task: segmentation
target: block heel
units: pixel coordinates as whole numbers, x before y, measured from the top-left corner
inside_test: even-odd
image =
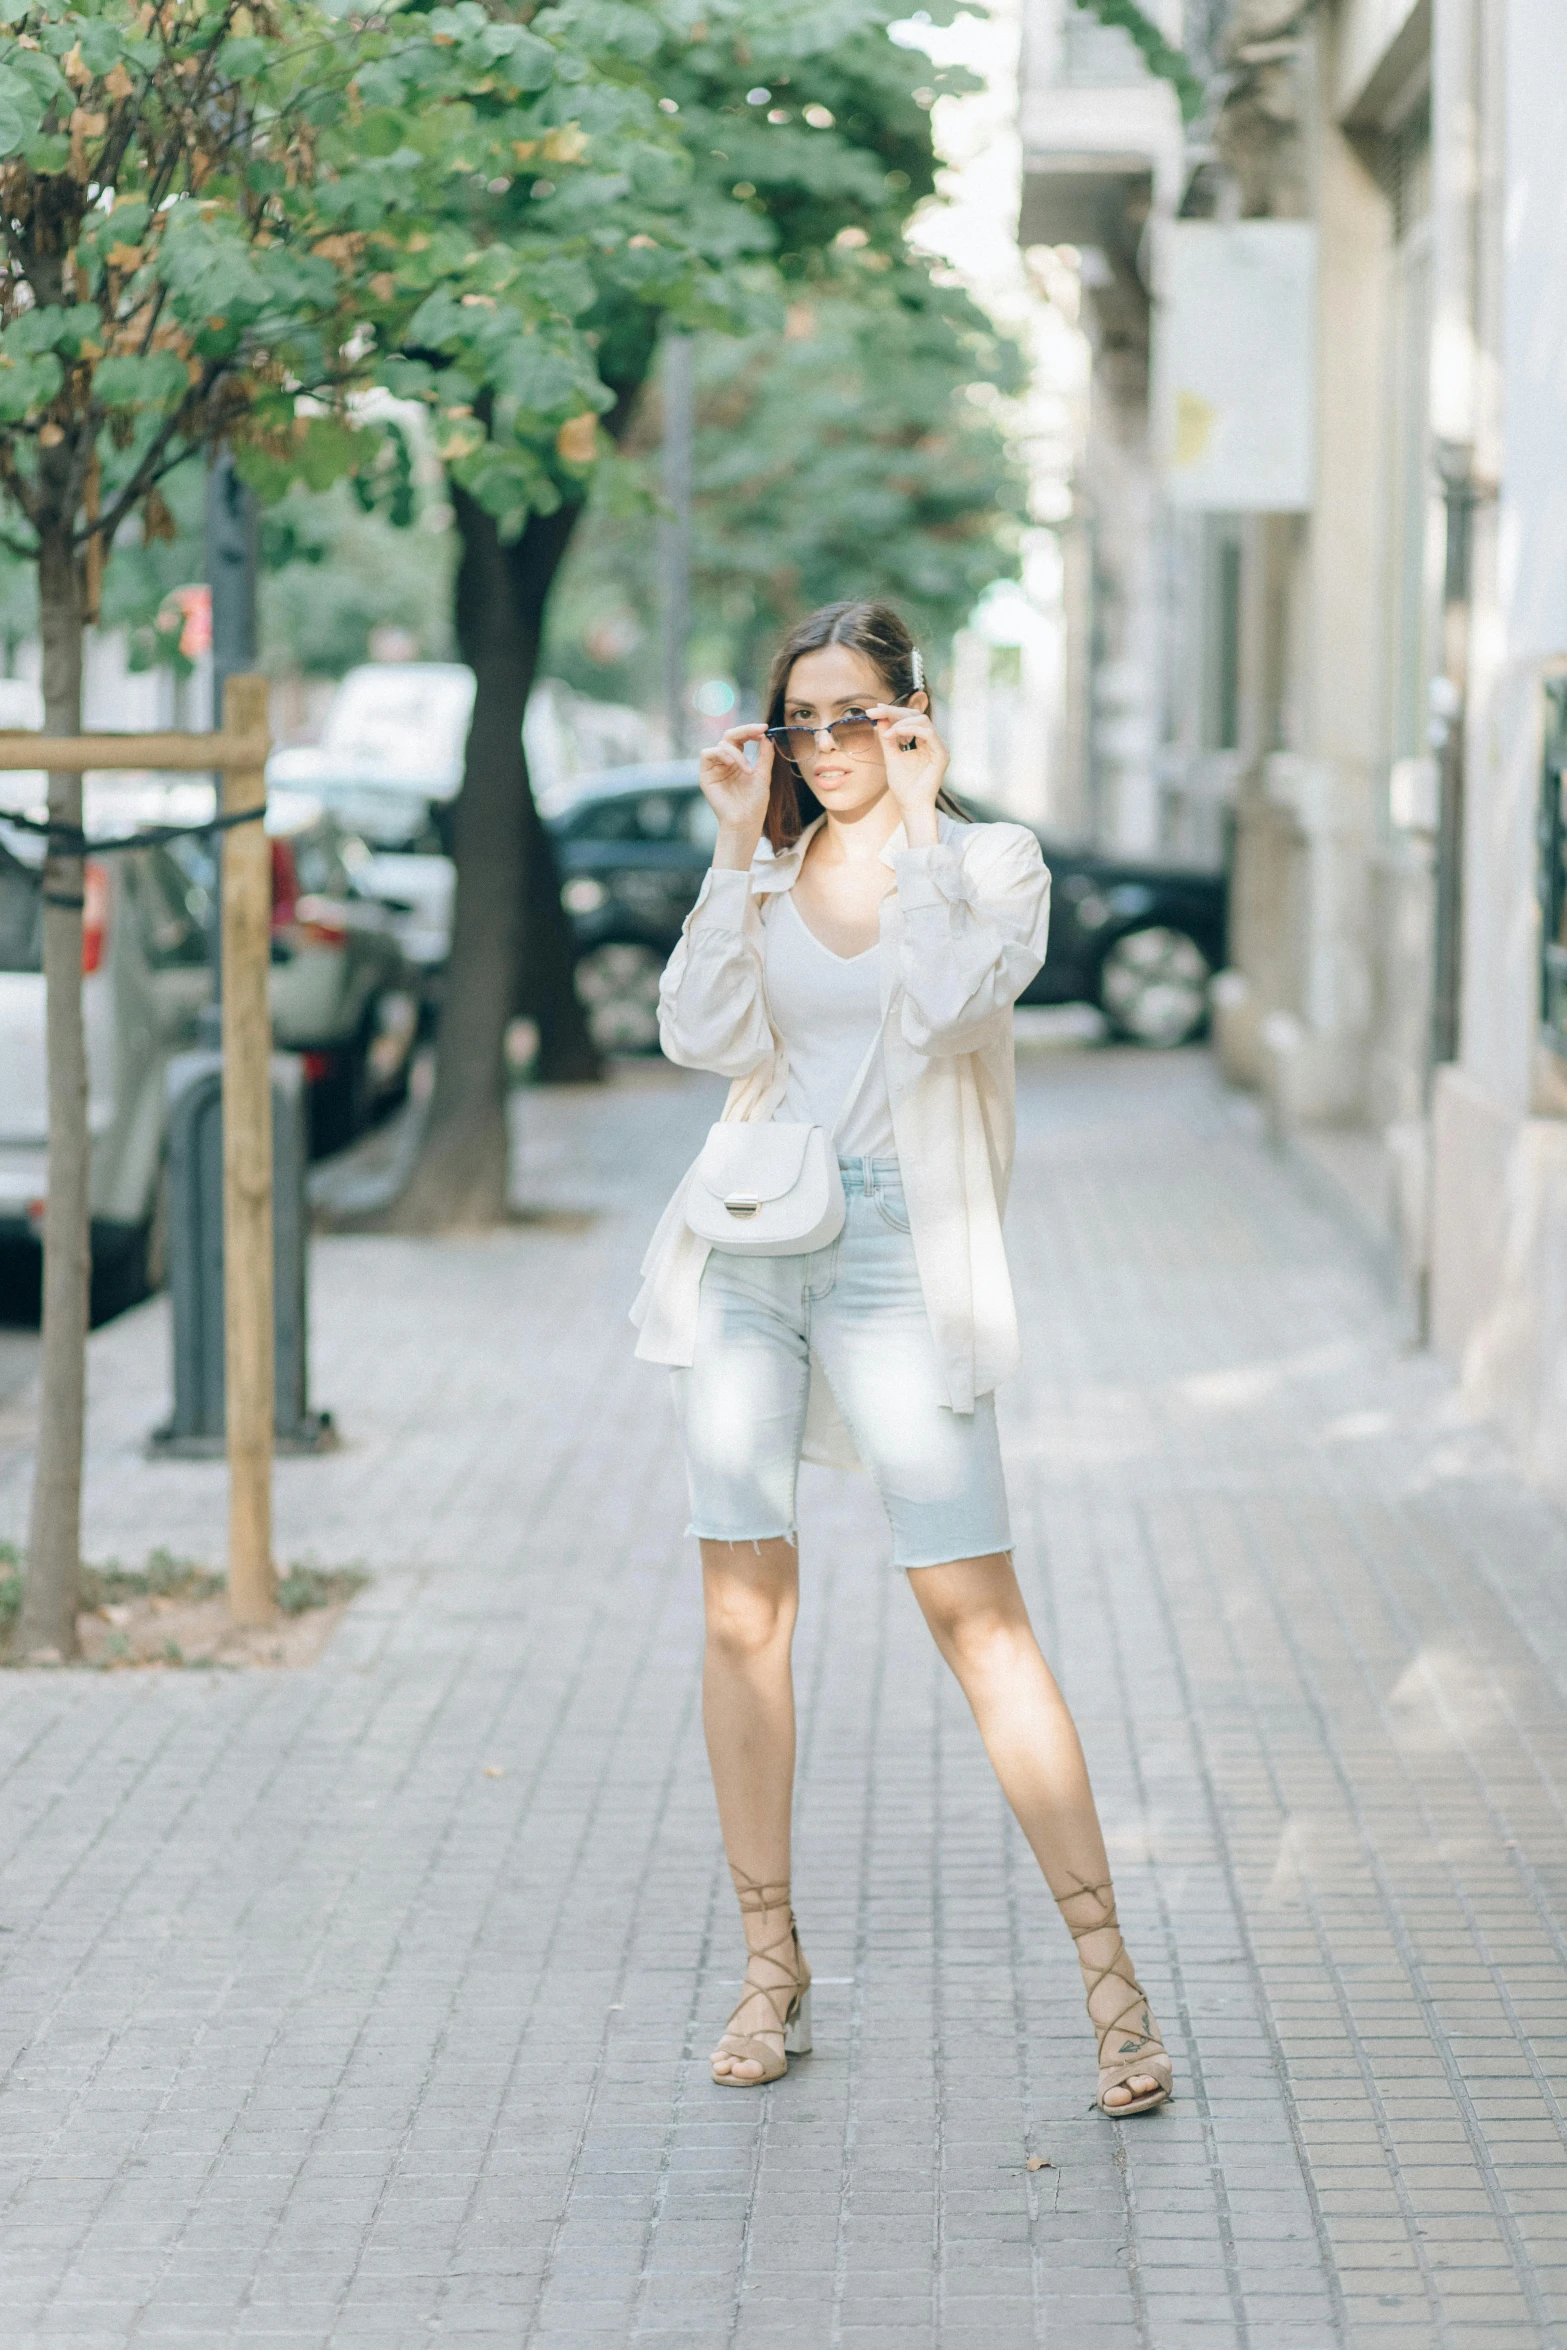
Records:
[[[784,2048],[786,2056],[810,2054],[813,2046],[811,2011],[811,1990],[808,1982],[799,1994],[786,2020],[784,2031]]]

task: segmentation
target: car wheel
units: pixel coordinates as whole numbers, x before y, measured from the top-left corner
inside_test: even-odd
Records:
[[[165,1285],[167,1278],[169,1213],[167,1163],[161,1165],[147,1217],[140,1225],[108,1234],[100,1228],[93,1233],[91,1260],[90,1320],[95,1327],[136,1305]]]
[[[595,1046],[605,1054],[648,1054],[658,1049],[658,992],[666,958],[656,948],[641,942],[605,942],[585,952],[575,965],[576,987]]]
[[[1208,990],[1213,971],[1208,959],[1190,935],[1161,925],[1128,931],[1111,945],[1100,964],[1099,1006],[1115,1034],[1157,1049],[1168,1049],[1185,1044],[1201,1032],[1208,1015]]]

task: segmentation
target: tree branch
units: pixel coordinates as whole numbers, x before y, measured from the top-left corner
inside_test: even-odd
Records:
[[[209,397],[213,386],[225,370],[221,364],[208,363],[199,386],[193,387],[176,410],[164,419],[126,485],[100,516],[94,527],[73,537],[73,543],[82,544],[93,535],[102,535],[106,547],[123,519],[141,499],[178,461],[162,462],[186,412]]]

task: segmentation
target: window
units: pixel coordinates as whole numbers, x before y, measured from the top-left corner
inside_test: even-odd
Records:
[[[208,955],[207,927],[211,909],[210,891],[203,880],[193,878],[184,863],[159,847],[127,858],[125,877],[128,893],[137,907],[145,955],[152,968],[204,964]]]
[[[629,841],[639,838],[636,801],[630,795],[607,798],[588,810],[580,822],[573,828],[580,838],[599,841]]]
[[[290,836],[299,888],[303,894],[345,898],[351,894],[349,876],[341,855],[335,830],[325,823],[303,829]]]

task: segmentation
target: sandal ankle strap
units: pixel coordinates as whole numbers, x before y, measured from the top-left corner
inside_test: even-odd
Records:
[[[788,1880],[772,1883],[754,1880],[732,1862],[728,1866],[742,1913],[755,1913],[773,1909],[789,1910],[792,1917],[790,1884]]]
[[[1119,1928],[1113,1885],[1109,1883],[1094,1884],[1079,1880],[1071,1889],[1054,1895],[1072,1939],[1078,1942],[1093,1933]],[[1066,1905],[1084,1896],[1090,1896],[1101,1904],[1102,1914],[1086,1924],[1075,1926],[1066,1914]]]

